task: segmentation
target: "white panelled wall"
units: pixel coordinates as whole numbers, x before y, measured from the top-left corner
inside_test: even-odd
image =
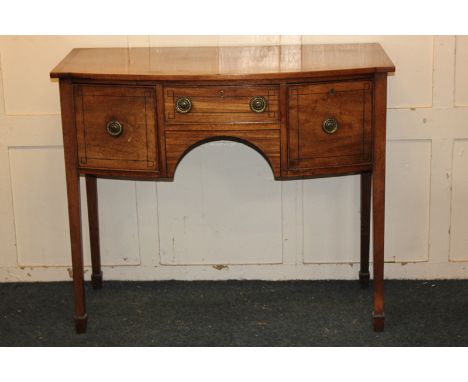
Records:
[[[118,46],[149,46],[358,42],[376,41],[381,43],[397,67],[397,73],[389,78],[387,147],[386,278],[468,278],[468,37],[436,36],[120,36],[0,37],[0,282],[70,280],[70,255],[58,83],[49,79],[49,72],[73,47]],[[198,147],[187,155],[179,166],[173,183],[99,180],[101,243],[105,279],[143,280],[170,279],[356,279],[359,267],[359,176],[296,181],[276,182],[267,163],[258,153],[240,143],[214,142]],[[90,259],[85,205],[83,205],[84,258],[89,267]],[[86,199],[82,182],[82,201]]]

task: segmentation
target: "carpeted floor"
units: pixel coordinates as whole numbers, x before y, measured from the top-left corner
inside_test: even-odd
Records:
[[[384,333],[374,333],[371,328],[372,288],[361,289],[357,281],[301,281],[279,282],[245,281],[209,282],[105,282],[103,290],[94,291],[87,284],[88,332],[77,336],[74,331],[72,305],[72,283],[28,283],[0,284],[0,346],[468,346],[468,280],[426,281],[390,281],[386,282],[386,327]]]

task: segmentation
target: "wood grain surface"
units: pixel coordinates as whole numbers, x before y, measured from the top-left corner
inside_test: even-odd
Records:
[[[95,48],[73,49],[52,71],[50,75],[54,78],[70,77],[115,80],[204,80],[279,79],[309,76],[316,77],[328,75],[371,74],[378,72],[394,72],[395,66],[378,43],[362,44],[289,45],[279,46],[238,46],[220,47],[110,48]]]

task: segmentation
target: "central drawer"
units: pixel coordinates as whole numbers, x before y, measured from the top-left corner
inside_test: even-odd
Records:
[[[218,86],[211,85],[203,86],[165,87],[164,92],[165,122],[167,129],[176,128],[169,125],[194,124],[244,124],[249,123],[266,124],[279,122],[278,91],[278,86]]]

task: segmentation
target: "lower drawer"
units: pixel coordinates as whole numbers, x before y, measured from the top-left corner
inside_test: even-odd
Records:
[[[258,131],[239,131],[231,130],[227,135],[225,131],[220,130],[218,131],[167,131],[165,135],[167,168],[167,177],[172,178],[178,165],[187,153],[197,146],[204,143],[215,140],[228,140],[235,141],[246,144],[258,152],[266,159],[271,168],[275,179],[280,177],[280,130]]]

